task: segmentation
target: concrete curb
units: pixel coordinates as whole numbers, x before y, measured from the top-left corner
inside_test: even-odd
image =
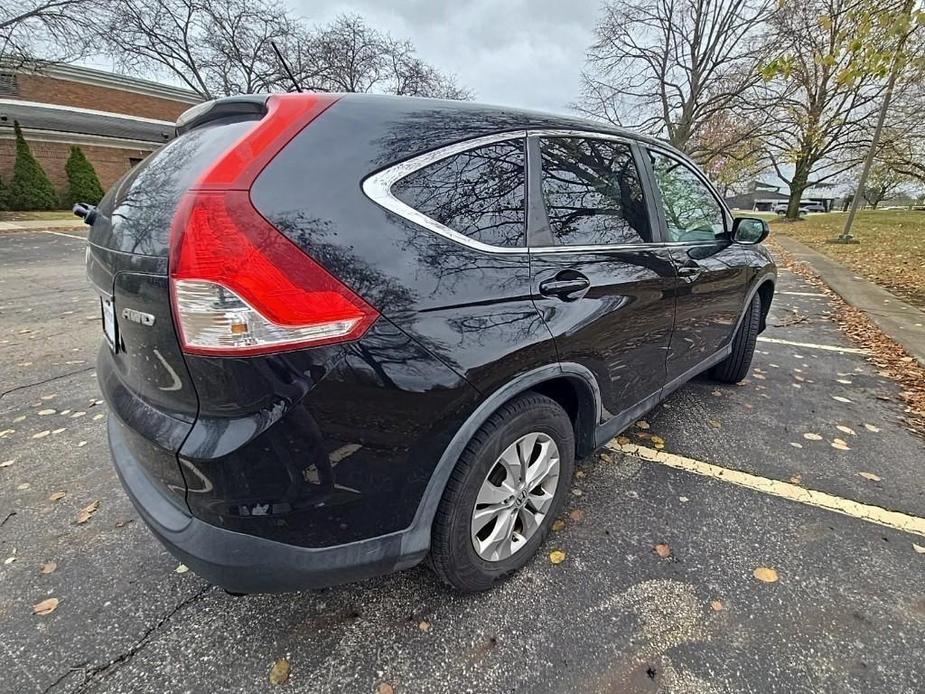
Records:
[[[884,289],[860,277],[831,258],[810,248],[799,241],[780,234],[775,234],[775,240],[798,260],[805,262],[818,274],[820,278],[848,304],[866,312],[878,327],[925,367],[925,312],[905,302]]]
[[[85,224],[79,220],[72,221],[70,220],[53,219],[49,220],[28,220],[0,222],[0,233],[7,232],[38,231],[48,230],[71,231],[79,231],[87,228]]]

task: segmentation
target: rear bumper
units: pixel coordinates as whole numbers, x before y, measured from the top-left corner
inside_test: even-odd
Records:
[[[229,591],[242,593],[283,592],[322,587],[353,581],[410,567],[420,561],[426,553],[419,550],[410,553],[403,550],[404,533],[400,532],[341,545],[321,548],[299,547],[224,529],[198,519],[182,511],[152,483],[125,443],[121,429],[111,416],[108,427],[109,444],[115,467],[124,488],[144,521],[172,555],[208,581]]]

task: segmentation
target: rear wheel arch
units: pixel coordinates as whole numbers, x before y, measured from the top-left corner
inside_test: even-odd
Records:
[[[492,415],[511,401],[527,392],[538,392],[554,400],[563,407],[572,419],[576,442],[576,458],[594,451],[594,432],[600,417],[601,406],[600,391],[596,379],[590,370],[578,363],[557,363],[542,366],[522,374],[490,394],[463,423],[444,450],[433,472],[417,511],[408,536],[403,541],[403,549],[420,551],[429,548],[431,529],[436,512],[450,477],[466,447],[474,435]]]
[[[766,327],[766,320],[769,312],[775,289],[775,284],[773,279],[768,278],[758,285],[756,292],[760,299],[761,303],[761,315],[759,327],[759,332],[763,331]],[[751,295],[746,306],[750,303]]]

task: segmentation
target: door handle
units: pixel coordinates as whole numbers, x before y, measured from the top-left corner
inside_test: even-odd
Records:
[[[565,301],[577,300],[586,294],[591,285],[590,279],[580,273],[573,271],[564,271],[559,273],[552,279],[541,282],[539,286],[540,293],[545,296],[555,297]]]

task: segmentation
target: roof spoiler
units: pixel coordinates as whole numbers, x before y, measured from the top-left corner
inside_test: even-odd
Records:
[[[198,104],[183,112],[176,121],[176,136],[193,129],[213,120],[231,117],[261,117],[267,113],[267,102],[269,95],[244,95],[215,99]]]

